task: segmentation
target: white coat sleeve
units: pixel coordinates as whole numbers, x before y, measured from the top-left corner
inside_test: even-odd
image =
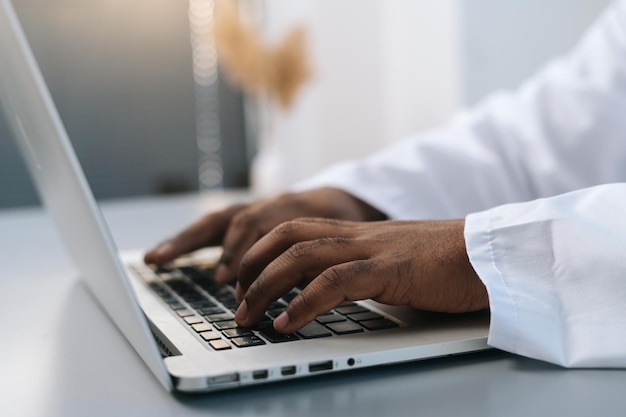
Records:
[[[491,312],[489,343],[497,348],[569,367],[626,367],[626,231],[626,183],[598,186],[539,200],[502,206],[467,216],[465,234],[469,257],[476,271],[488,289]],[[555,173],[562,179],[576,179],[575,169],[579,168],[580,180],[571,182],[572,187],[584,185],[588,177],[594,182],[625,181],[623,160],[626,140],[626,105],[626,6],[621,2],[603,16],[569,62],[588,83],[569,87],[585,93],[580,99],[587,97],[588,112],[572,113],[581,119],[571,121],[578,127],[574,130],[553,128],[552,135],[564,144],[573,136],[585,137],[591,148],[577,145],[563,148],[559,152],[580,153],[578,164],[569,164],[568,156],[561,172],[557,155],[555,159]],[[596,146],[606,146],[620,155],[609,156]],[[576,107],[575,103],[562,102],[564,107]],[[619,115],[617,120],[610,115]]]
[[[349,162],[330,168],[299,187],[332,186],[344,189],[376,207],[394,219],[466,217],[465,236],[470,260],[489,291],[491,314],[489,343],[498,348],[565,366],[586,367],[626,367],[626,187],[626,176],[626,0],[614,2],[589,30],[574,51],[549,65],[514,93],[500,95],[467,112],[440,129],[412,137],[361,161]]]
[[[532,202],[499,206],[485,212],[469,215],[466,220],[465,234],[470,260],[488,289],[491,312],[489,344],[500,349],[569,367],[626,367],[626,184],[620,183],[594,187]]]

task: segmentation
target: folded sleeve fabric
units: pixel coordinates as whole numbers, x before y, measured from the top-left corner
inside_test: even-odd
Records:
[[[549,64],[515,92],[496,95],[436,130],[412,136],[363,160],[346,162],[332,167],[298,185],[296,189],[329,186],[343,189],[369,203],[394,219],[424,219],[466,217],[466,241],[471,261],[487,288],[490,296],[492,321],[489,338],[491,345],[505,350],[567,366],[626,367],[626,227],[626,185],[614,183],[626,183],[626,0],[610,4],[572,52]]]
[[[492,314],[490,328],[489,343],[501,349],[569,367],[626,367],[626,255],[626,184],[610,184],[525,203],[499,206],[486,212],[469,215],[466,220],[466,241],[471,262],[488,289]]]

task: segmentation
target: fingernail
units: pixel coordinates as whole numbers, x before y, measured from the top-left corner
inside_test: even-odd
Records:
[[[235,316],[235,320],[238,322],[242,322],[246,320],[248,315],[248,310],[246,300],[242,301],[237,310]]]
[[[274,321],[274,328],[278,331],[282,331],[286,329],[289,324],[289,317],[286,311],[283,311]]]

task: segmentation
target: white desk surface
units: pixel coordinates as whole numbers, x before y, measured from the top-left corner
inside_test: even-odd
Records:
[[[107,317],[94,302],[64,251],[51,221],[41,209],[0,210],[0,416],[291,416],[447,416],[622,416],[626,407],[626,370],[567,370],[497,351],[363,370],[244,389],[199,395],[174,395],[166,393]],[[128,200],[106,203],[103,209],[120,250],[149,246],[185,225],[207,210],[225,201],[219,195],[193,196]]]

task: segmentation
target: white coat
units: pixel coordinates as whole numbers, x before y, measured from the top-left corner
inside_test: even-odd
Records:
[[[626,367],[626,0],[613,2],[587,32],[577,47],[569,54],[551,63],[514,93],[494,96],[481,105],[460,115],[442,128],[410,137],[365,159],[339,164],[298,185],[299,189],[321,186],[334,186],[345,190],[376,207],[393,219],[419,219],[466,218],[465,237],[470,260],[489,292],[491,319],[489,343],[496,348],[570,367]]]

